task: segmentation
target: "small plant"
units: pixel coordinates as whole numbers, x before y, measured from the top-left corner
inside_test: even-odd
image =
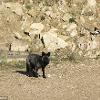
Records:
[[[50,60],[54,62],[54,61],[58,61],[57,56],[56,55],[52,53],[51,58],[50,56]]]
[[[20,68],[21,69],[25,68],[25,62],[19,62],[15,63],[14,67],[16,68]]]
[[[71,61],[75,61],[75,55],[76,54],[72,53],[68,55],[68,60]]]
[[[1,57],[0,61],[0,65],[1,67],[7,64],[7,52],[3,51],[0,55],[0,59]]]
[[[69,23],[71,23],[76,22],[74,17],[70,17],[72,18],[69,18]]]
[[[8,69],[7,65],[8,67],[7,60],[3,59],[2,61],[1,59],[0,66],[0,70],[4,70]]]
[[[8,64],[14,68],[22,69],[25,68],[26,64],[25,66],[25,61],[19,61],[14,60]]]
[[[31,10],[32,6],[33,5],[27,4],[25,6],[27,10]]]

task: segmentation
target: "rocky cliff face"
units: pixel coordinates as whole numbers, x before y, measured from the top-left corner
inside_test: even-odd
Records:
[[[77,53],[78,55],[87,57],[94,58],[98,57],[100,54],[100,10],[100,4],[99,0],[70,0],[40,0],[42,1],[38,0],[37,1],[33,0],[3,0],[1,1],[0,2],[0,50],[24,51],[33,51],[31,52],[45,50],[55,52],[57,51],[59,54],[62,50],[59,49],[64,49],[63,53],[70,52],[68,53],[74,54],[72,53]],[[56,50],[61,50],[59,51],[59,52]]]

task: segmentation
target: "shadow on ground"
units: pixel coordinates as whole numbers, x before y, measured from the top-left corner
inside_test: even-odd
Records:
[[[25,71],[14,71],[17,73],[22,74],[28,76],[28,73]]]
[[[29,76],[29,73],[25,71],[14,71],[17,73],[28,76],[28,77],[32,77],[38,78],[36,77],[34,72],[33,73],[31,76]]]

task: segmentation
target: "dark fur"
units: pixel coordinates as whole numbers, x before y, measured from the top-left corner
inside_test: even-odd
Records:
[[[46,78],[45,73],[45,68],[47,64],[48,66],[50,59],[49,60],[50,52],[46,53],[42,52],[42,55],[34,54],[30,54],[27,56],[26,63],[26,70],[29,76],[33,76],[33,72],[36,78],[37,76],[38,78],[38,73],[37,73],[39,68],[42,68],[43,76],[43,78]]]

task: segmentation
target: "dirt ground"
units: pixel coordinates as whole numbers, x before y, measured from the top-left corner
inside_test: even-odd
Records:
[[[8,98],[8,100],[100,100],[100,60],[90,60],[92,61],[87,61],[78,63],[68,62],[70,61],[55,62],[51,62],[48,66],[46,70],[47,78],[45,79],[41,77],[37,78],[25,76],[25,68],[21,69],[13,68],[9,68],[1,70],[0,71],[0,96],[7,96]]]

